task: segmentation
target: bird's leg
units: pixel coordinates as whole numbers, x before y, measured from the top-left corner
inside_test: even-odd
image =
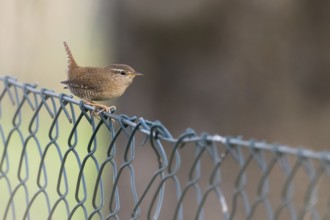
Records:
[[[92,115],[98,115],[104,111],[111,113],[112,108],[115,112],[116,108],[115,106],[108,106],[101,104],[96,103],[92,101],[85,99],[82,100],[85,102],[85,103],[95,107],[95,109],[96,110],[92,111]],[[100,109],[98,112],[97,109]]]

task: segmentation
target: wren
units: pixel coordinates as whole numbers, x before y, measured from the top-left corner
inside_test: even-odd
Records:
[[[95,112],[97,108],[98,109],[102,109],[96,113],[98,114],[104,111],[110,112],[111,109],[116,109],[116,106],[108,106],[96,103],[93,101],[99,101],[117,98],[121,96],[132,82],[135,77],[142,74],[137,72],[131,67],[127,65],[123,64],[113,64],[109,66],[105,67],[82,67],[78,65],[74,59],[70,49],[66,42],[63,42],[68,58],[68,67],[67,72],[68,80],[60,82],[66,85],[64,88],[68,88],[73,94],[80,98],[86,103],[90,105],[95,107]]]

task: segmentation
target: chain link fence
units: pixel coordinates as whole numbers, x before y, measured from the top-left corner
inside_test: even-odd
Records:
[[[191,219],[270,219],[302,219],[330,219],[330,195],[329,191],[330,161],[330,154],[285,146],[206,134],[200,135],[189,129],[176,138],[158,121],[149,121],[141,118],[104,112],[97,117],[91,117],[90,111],[92,107],[65,94],[59,94],[46,89],[39,89],[34,85],[20,83],[9,77],[1,77],[0,82],[0,218],[5,220],[10,219]]]

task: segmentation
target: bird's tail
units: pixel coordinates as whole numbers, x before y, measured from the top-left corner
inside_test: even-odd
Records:
[[[66,42],[63,42],[68,58],[68,71],[69,73],[71,69],[78,67],[78,66],[74,59],[70,49]]]

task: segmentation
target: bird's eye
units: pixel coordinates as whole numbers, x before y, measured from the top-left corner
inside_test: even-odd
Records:
[[[126,71],[122,70],[120,72],[121,75],[126,75]]]

